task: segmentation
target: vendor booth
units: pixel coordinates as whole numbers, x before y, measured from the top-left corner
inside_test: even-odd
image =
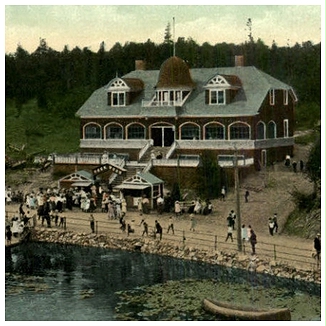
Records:
[[[145,197],[149,199],[150,208],[152,209],[156,207],[156,198],[163,194],[164,181],[158,178],[149,172],[145,173],[138,172],[137,174],[125,180],[119,185],[114,188],[114,190],[119,190],[123,195],[127,203],[127,207],[137,207],[140,200]]]

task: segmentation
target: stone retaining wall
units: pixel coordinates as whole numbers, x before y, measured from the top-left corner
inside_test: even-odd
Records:
[[[277,276],[321,284],[321,276],[320,271],[309,271],[299,270],[293,267],[274,261],[266,261],[256,258],[253,262],[249,256],[243,254],[226,252],[211,250],[202,250],[185,245],[181,242],[174,245],[156,239],[146,238],[128,238],[120,236],[113,237],[102,234],[76,233],[71,231],[67,231],[54,229],[41,228],[32,230],[31,237],[31,241],[78,245],[81,246],[88,246],[117,249],[132,251],[140,251],[146,253],[163,255],[177,258],[203,262],[211,264],[215,264],[233,268],[248,269],[249,265],[259,273],[264,273]]]

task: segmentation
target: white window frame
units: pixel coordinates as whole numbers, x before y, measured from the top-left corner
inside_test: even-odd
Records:
[[[111,106],[114,107],[122,107],[126,106],[126,92],[122,91],[112,91],[111,94]],[[123,103],[120,103],[120,97],[121,93],[123,96]],[[114,98],[116,97],[117,99],[117,104],[114,103]]]
[[[289,93],[287,89],[284,89],[283,92],[283,103],[284,105],[288,105],[288,101]]]
[[[179,139],[182,140],[200,140],[201,134],[200,126],[198,124],[189,122],[186,122],[179,126]],[[192,137],[182,137],[184,136],[183,132],[185,127],[191,127],[189,126],[193,127],[194,132],[195,131],[191,136]],[[186,135],[189,136],[189,135],[190,134]]]
[[[132,123],[126,126],[127,135],[127,139],[146,139],[146,129],[144,125],[140,123]],[[140,128],[138,129],[142,128],[143,132],[143,137],[137,138],[139,137],[134,137],[130,138],[131,133],[130,130],[131,127],[136,127],[136,126]]]
[[[275,105],[275,90],[273,87],[271,90],[270,88],[269,95],[269,99],[270,105]]]
[[[256,125],[256,133],[257,131],[256,139],[260,140],[262,139],[266,139],[266,125],[263,121],[259,121]],[[261,125],[263,126],[263,138],[258,138],[258,126]]]
[[[210,122],[206,124],[205,124],[203,128],[203,139],[208,140],[206,139],[213,140],[224,140],[225,138],[225,126],[219,122]],[[223,130],[223,137],[221,138],[206,138],[206,128],[211,126],[214,127],[214,126],[218,127],[217,126],[222,128]]]
[[[240,121],[236,121],[228,126],[228,139],[231,140],[250,140],[251,138],[251,127],[248,123]],[[240,138],[232,137],[231,128],[235,126],[235,125],[239,125],[241,127],[246,127],[248,131],[248,137],[243,137],[243,133],[241,131],[240,134]]]
[[[105,131],[104,133],[105,139],[123,139],[124,135],[124,130],[122,125],[117,123],[110,123],[106,125],[105,125],[104,129]],[[121,138],[109,137],[107,137],[107,129],[113,127],[111,126],[115,127],[119,127],[121,130]]]
[[[284,119],[283,122],[283,128],[284,138],[288,138],[289,136],[289,121],[288,119]]]
[[[225,89],[210,89],[209,92],[209,105],[225,105],[226,103]],[[216,93],[216,103],[212,103],[212,94],[213,92]],[[219,93],[222,93],[223,98],[223,102],[220,102],[219,99]]]
[[[92,122],[90,122],[86,124],[83,127],[83,139],[102,139],[102,128],[99,124]],[[95,128],[95,127],[99,128],[99,137],[86,137],[86,129],[89,127]]]
[[[276,139],[277,137],[277,126],[275,122],[275,121],[272,120],[268,122],[267,127],[267,131],[266,129],[267,135],[265,136],[269,138],[267,139]],[[270,126],[273,126],[273,131],[274,137],[271,138],[270,135]]]

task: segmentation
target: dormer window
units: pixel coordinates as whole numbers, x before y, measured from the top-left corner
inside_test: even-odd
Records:
[[[140,94],[143,89],[144,85],[140,79],[132,78],[122,78],[116,77],[109,83],[108,88],[108,105],[115,107],[123,107],[129,105],[133,100],[136,97]]]
[[[185,62],[181,59],[175,56],[173,56],[166,60],[161,66],[158,81],[155,87],[155,93],[150,100],[143,100],[142,105],[145,106],[175,106],[182,107],[186,101],[195,87],[196,86],[191,77],[190,73],[189,68]]]
[[[112,92],[111,95],[111,106],[125,106],[126,104],[125,98],[126,96],[125,92]]]
[[[225,105],[231,102],[240,88],[241,88],[241,82],[237,76],[225,75],[216,75],[208,81],[204,88],[206,91],[205,100],[206,104],[213,105]]]
[[[209,104],[215,104],[222,105],[226,104],[225,97],[225,90],[210,90],[209,93]]]
[[[185,102],[189,96],[191,92],[190,90],[157,90],[151,101],[143,101],[143,105],[146,106],[182,106]]]

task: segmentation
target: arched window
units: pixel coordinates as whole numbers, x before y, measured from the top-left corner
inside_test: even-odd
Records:
[[[117,124],[110,124],[105,127],[105,133],[106,139],[122,139],[123,137],[123,130],[121,126]]]
[[[211,123],[207,125],[206,125],[204,130],[205,132],[205,138],[206,140],[213,139],[224,139],[225,135],[224,128],[224,126],[218,123]]]
[[[238,122],[231,125],[230,126],[230,139],[250,139],[250,129],[249,125],[246,124],[241,122]]]
[[[268,124],[267,129],[267,138],[272,138],[270,139],[276,138],[276,125],[274,121],[270,121]]]
[[[181,139],[186,140],[196,140],[200,139],[200,133],[199,126],[192,124],[188,123],[181,126]]]
[[[256,139],[265,139],[265,124],[261,121],[257,123],[256,130]]]
[[[101,127],[98,125],[94,123],[89,123],[91,124],[85,125],[84,130],[84,138],[87,139],[101,139]]]
[[[144,139],[145,137],[145,127],[140,124],[133,124],[128,127],[128,139]]]

